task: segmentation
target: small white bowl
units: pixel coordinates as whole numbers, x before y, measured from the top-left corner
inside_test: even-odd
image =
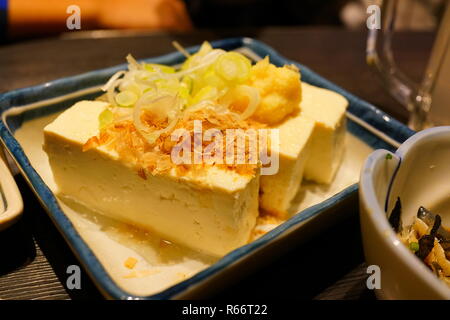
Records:
[[[376,265],[380,267],[381,273],[381,288],[375,290],[377,297],[381,299],[450,299],[450,288],[433,274],[431,270],[404,245],[400,241],[386,218],[391,211],[398,196],[402,204],[402,223],[404,227],[411,224],[420,206],[433,210],[443,201],[447,201],[448,209],[436,213],[441,215],[444,226],[450,226],[450,126],[432,128],[419,132],[403,143],[395,153],[380,149],[373,152],[366,161],[362,169],[359,188],[361,228],[366,262],[370,265]]]

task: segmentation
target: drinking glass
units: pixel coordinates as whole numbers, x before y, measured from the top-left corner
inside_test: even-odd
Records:
[[[400,102],[409,112],[408,126],[417,131],[429,127],[439,125],[450,125],[450,5],[447,0],[445,8],[423,79],[420,83],[416,83],[407,77],[396,65],[392,51],[392,41],[398,5],[401,0],[382,0],[381,5],[381,28],[369,30],[366,53],[367,63],[377,70],[390,94]]]

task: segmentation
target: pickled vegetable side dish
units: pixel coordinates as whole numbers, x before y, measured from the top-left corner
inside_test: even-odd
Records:
[[[389,221],[403,243],[428,267],[434,272],[436,276],[450,286],[450,233],[449,229],[443,226],[441,216],[432,212],[424,207],[419,207],[418,211],[413,223],[406,227],[402,227],[401,214],[402,209],[400,197],[398,198],[389,218]]]

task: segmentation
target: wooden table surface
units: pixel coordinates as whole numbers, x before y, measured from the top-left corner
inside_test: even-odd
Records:
[[[340,29],[318,28],[266,28],[242,31],[198,31],[188,34],[146,34],[114,36],[102,38],[75,37],[71,34],[58,38],[29,41],[0,46],[0,94],[7,91],[122,63],[127,54],[131,53],[137,58],[151,57],[173,51],[171,43],[174,39],[186,46],[198,44],[204,40],[212,40],[232,36],[249,36],[262,40],[288,58],[301,62],[342,87],[377,106],[402,121],[406,121],[406,112],[383,89],[377,77],[365,64],[365,32],[353,32]],[[355,206],[345,219],[303,244],[293,244],[288,253],[240,281],[225,288],[212,298],[231,298],[236,299],[261,298],[328,299],[374,299],[374,293],[366,288],[365,281],[367,277],[361,243],[358,213]],[[103,299],[88,276],[82,276],[82,290],[69,290],[65,287],[67,265],[79,264],[22,177],[18,176],[16,180],[22,192],[25,208],[23,217],[16,225],[0,233],[0,299]],[[396,34],[394,49],[399,66],[412,78],[417,81],[421,78],[433,40],[433,34],[408,32]]]

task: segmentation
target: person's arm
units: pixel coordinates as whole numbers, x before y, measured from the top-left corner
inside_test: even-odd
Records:
[[[118,28],[184,30],[191,28],[191,23],[182,0],[67,0],[6,0],[8,4],[8,31],[12,35],[35,34],[66,31],[66,21],[69,16],[66,9],[71,5],[76,5],[80,8],[81,24],[81,30],[96,28]]]

